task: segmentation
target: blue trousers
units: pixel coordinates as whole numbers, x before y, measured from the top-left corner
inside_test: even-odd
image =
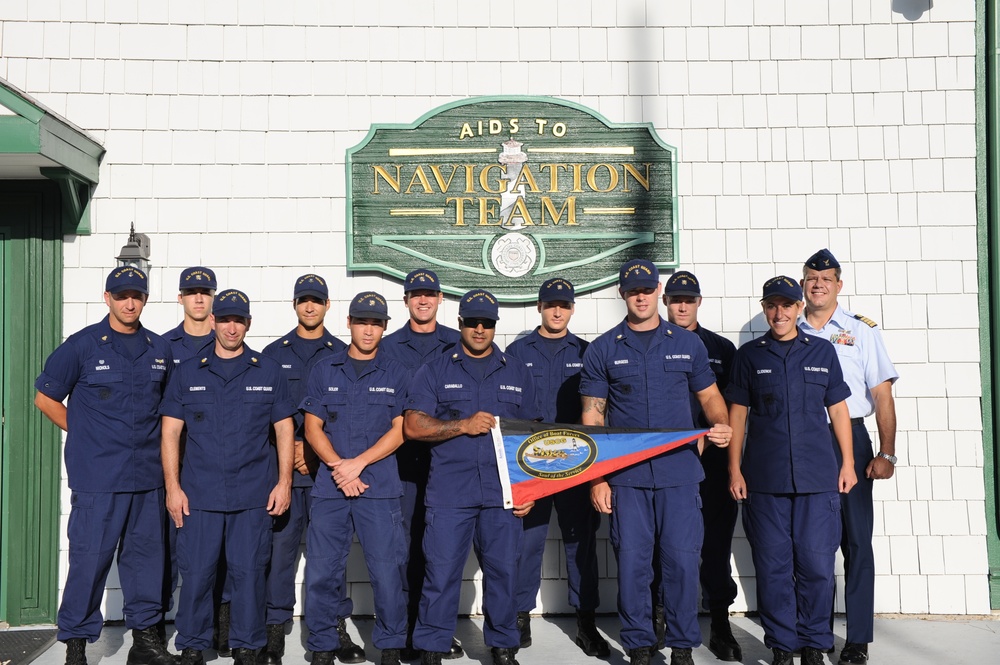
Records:
[[[447,652],[450,648],[457,621],[463,570],[472,545],[483,573],[484,635],[486,646],[502,648],[517,648],[520,641],[514,602],[516,581],[516,563],[524,529],[512,511],[497,507],[439,508],[428,507],[426,511],[426,529],[423,542],[426,570],[417,622],[413,632],[413,646],[417,649],[434,652]]]
[[[424,498],[430,463],[430,448],[426,443],[418,441],[407,441],[395,452],[403,493],[400,501],[402,511],[405,546],[407,555],[401,567],[401,574],[404,593],[407,599],[409,629],[410,633],[415,623],[421,597],[424,577],[425,563],[423,553],[423,537],[425,529],[425,511]]]
[[[58,615],[58,641],[82,637],[93,643],[99,638],[103,624],[103,617],[100,609],[105,585],[112,562],[117,551],[118,569],[124,601],[123,611],[126,628],[143,629],[162,621],[164,608],[163,577],[167,555],[165,535],[164,489],[132,493],[94,493],[72,491],[71,508],[68,524],[69,556],[68,574]]]
[[[223,512],[192,510],[177,533],[178,564],[183,581],[175,621],[177,632],[175,644],[178,649],[189,648],[203,650],[211,645],[213,614],[213,595],[220,558],[225,558],[229,578],[232,582],[230,643],[233,648],[259,649],[266,644],[265,616],[265,571],[271,552],[272,518],[263,507],[241,511]]]
[[[841,537],[840,497],[836,491],[810,494],[770,494],[750,492],[743,506],[743,522],[751,546],[756,575],[758,609],[765,635],[764,646],[791,651],[809,647],[825,650],[833,646],[834,639],[830,624],[834,586],[834,571],[836,551]]]
[[[665,645],[678,648],[694,648],[701,644],[697,602],[700,553],[704,533],[699,486],[693,485],[654,489],[613,486],[610,536],[618,564],[618,606],[622,626],[620,633],[622,645],[627,649],[654,646],[657,641],[654,630],[652,601],[650,590],[653,577],[654,549],[659,564],[661,580],[659,595],[664,601],[666,625]]]
[[[700,486],[704,527],[704,536],[701,552],[700,580],[702,588],[702,604],[705,610],[728,610],[735,600],[738,592],[738,587],[732,576],[731,561],[732,541],[739,510],[738,505],[729,492],[728,450],[709,445],[701,457],[705,477]]]
[[[872,541],[874,520],[873,507],[873,480],[865,477],[866,468],[873,458],[873,445],[869,434],[862,422],[852,424],[853,450],[858,481],[848,494],[841,496],[843,532],[840,546],[844,556],[847,629],[846,642],[869,643],[873,641],[875,566]],[[842,461],[839,447],[835,446],[838,464]]]
[[[583,484],[536,501],[530,513],[521,520],[524,532],[517,572],[516,610],[520,612],[531,612],[535,607],[540,586],[542,561],[552,508],[555,507],[565,552],[568,587],[568,600],[570,605],[579,610],[594,611],[600,604],[596,547],[596,532],[600,523],[600,515],[591,507],[588,484]]]
[[[401,513],[398,499],[334,498],[313,497],[307,536],[306,595],[308,636],[307,647],[312,652],[334,651],[340,648],[337,625],[346,576],[347,562],[354,534],[357,533],[364,555],[372,587],[376,618],[372,634],[373,642],[378,649],[399,649],[405,647],[407,630],[406,609],[399,572],[404,550]]]

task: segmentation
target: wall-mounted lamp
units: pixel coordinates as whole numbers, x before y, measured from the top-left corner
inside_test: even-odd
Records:
[[[131,225],[129,237],[127,242],[121,249],[119,254],[116,258],[118,266],[135,266],[148,274],[151,265],[150,258],[150,240],[148,236],[144,234],[135,232],[134,221]]]

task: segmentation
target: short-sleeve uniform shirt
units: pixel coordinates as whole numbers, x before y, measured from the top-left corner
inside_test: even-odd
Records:
[[[324,359],[314,366],[310,374],[300,409],[322,419],[324,432],[340,458],[354,458],[373,446],[392,426],[393,419],[402,415],[410,372],[401,364],[378,353],[364,368],[358,377],[345,349]],[[396,456],[390,455],[362,470],[360,478],[369,487],[360,497],[372,499],[400,497],[403,491],[398,474]],[[347,498],[333,482],[330,469],[321,461],[312,492],[312,496],[324,498]]]
[[[532,374],[543,422],[579,424],[582,409],[579,394],[580,376],[583,365],[583,355],[589,343],[570,332],[554,341],[541,336],[536,328],[532,333],[511,343],[506,352],[524,362]]]
[[[429,362],[418,369],[409,388],[405,409],[424,412],[434,418],[447,421],[464,419],[481,410],[500,417],[534,420],[539,418],[532,378],[522,361],[503,353],[494,343],[483,378],[480,382],[465,368],[468,358],[460,346],[451,354]],[[503,498],[492,437],[488,434],[477,436],[460,435],[439,443],[431,444],[431,462],[425,501],[427,507],[503,507]]]
[[[435,325],[435,332],[424,335],[413,332],[408,322],[399,329],[383,337],[378,352],[401,363],[410,369],[414,370],[429,361],[458,348],[461,339],[459,331],[440,324]]]
[[[847,401],[851,418],[867,417],[873,413],[875,406],[870,389],[888,380],[894,382],[898,379],[898,373],[889,357],[879,328],[870,320],[855,315],[838,305],[832,317],[822,329],[818,330],[811,327],[803,316],[798,323],[800,329],[807,333],[827,340],[834,345],[845,379],[851,390],[851,395]]]
[[[726,396],[733,403],[748,407],[747,439],[742,466],[742,472],[749,491],[772,494],[829,492],[838,490],[838,467],[832,443],[832,435],[827,418],[827,408],[846,399],[850,394],[850,389],[844,380],[837,354],[828,343],[799,331],[784,355],[776,341],[768,334],[742,345],[737,352]]]
[[[163,335],[169,344],[173,354],[174,364],[176,365],[194,356],[202,356],[207,353],[211,352],[215,338],[214,331],[211,331],[204,339],[197,348],[192,348],[189,340],[193,339],[183,330],[183,322]]]
[[[585,355],[580,391],[581,395],[607,400],[605,425],[616,428],[693,429],[691,395],[707,388],[715,383],[705,346],[695,334],[661,318],[648,347],[624,321],[590,343]],[[705,477],[694,443],[660,455],[608,475],[607,480],[612,485],[646,488],[671,487],[698,483]]]
[[[142,353],[133,359],[111,328],[107,317],[100,322],[87,327],[72,335],[49,356],[34,386],[44,395],[60,402],[68,396],[67,413],[68,431],[64,453],[70,489],[84,492],[138,492],[162,487],[164,483],[160,454],[160,420],[157,410],[174,365],[169,345],[163,338],[141,327],[134,335],[142,336]]]
[[[222,362],[214,352],[199,358],[191,358],[177,367],[160,408],[160,414],[185,421],[187,436],[182,463],[181,484],[192,509],[207,511],[236,511],[264,507],[277,481],[277,462],[269,436],[270,426],[297,413],[296,405],[288,398],[286,386],[277,362],[245,346],[231,377],[221,368]]]

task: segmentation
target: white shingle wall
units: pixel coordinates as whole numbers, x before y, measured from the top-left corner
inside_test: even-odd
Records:
[[[287,303],[295,276],[315,269],[336,284],[331,329],[343,336],[344,301],[361,289],[374,288],[389,296],[396,325],[405,319],[398,282],[376,277],[351,278],[345,272],[344,155],[375,123],[410,122],[436,106],[470,95],[550,95],[579,102],[618,122],[651,122],[665,141],[679,148],[680,257],[706,284],[702,323],[742,343],[764,329],[755,301],[759,284],[776,273],[798,275],[803,258],[826,245],[844,262],[846,305],[880,322],[902,378],[896,387],[899,467],[894,479],[876,483],[877,612],[988,613],[977,303],[975,188],[974,1],[940,2],[916,17],[891,12],[892,2],[668,1],[517,0],[506,3],[349,1],[333,3],[253,1],[142,3],[7,0],[0,14],[0,74],[91,133],[108,148],[92,210],[94,234],[65,242],[65,333],[101,318],[103,278],[132,221],[153,239],[152,297],[143,320],[154,331],[173,327],[180,316],[174,286],[180,268],[197,263],[216,267],[222,286],[244,288],[254,300],[253,345],[259,348],[295,324]],[[580,299],[573,329],[590,339],[625,311],[612,288]],[[565,562],[554,526],[546,553],[540,610],[566,611]],[[739,527],[733,561],[742,586],[735,610],[754,608],[754,582],[747,544]],[[533,307],[504,307],[499,331],[502,344],[536,323]],[[363,559],[356,550],[350,560],[351,591],[358,612],[373,611]],[[480,611],[479,574],[470,562],[462,610]],[[604,525],[599,550],[601,574],[613,579],[616,566]],[[121,596],[113,570],[106,603],[108,618],[121,618]],[[615,607],[614,579],[603,580],[603,611]],[[452,325],[458,309],[452,299],[443,306],[442,320]]]

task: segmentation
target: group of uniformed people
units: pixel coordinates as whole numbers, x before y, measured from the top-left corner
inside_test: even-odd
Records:
[[[596,535],[601,513],[608,514],[618,570],[619,637],[633,664],[645,665],[659,647],[671,646],[671,665],[693,664],[692,649],[700,644],[697,579],[711,620],[710,650],[723,661],[743,659],[728,618],[737,590],[729,564],[739,500],[757,574],[757,603],[774,665],[788,665],[798,649],[807,665],[823,662],[823,652],[831,649],[835,551],[842,545],[847,579],[848,636],[839,665],[865,664],[873,614],[872,480],[893,475],[895,422],[891,386],[897,377],[874,323],[839,308],[840,265],[826,249],[806,261],[801,282],[782,275],[765,283],[761,301],[769,332],[739,348],[697,324],[702,291],[696,275],[678,270],[662,285],[656,265],[641,258],[622,264],[618,282],[627,317],[590,344],[568,331],[576,300],[572,283],[559,277],[541,284],[536,305],[542,323],[501,351],[494,342],[499,303],[487,290],[474,289],[460,298],[458,331],[436,322],[443,293],[431,270],[413,270],[403,282],[409,321],[388,335],[388,306],[382,294],[359,292],[348,305],[349,345],[325,329],[330,289],[320,275],[304,274],[292,287],[297,327],[258,353],[243,341],[252,322],[249,297],[236,289],[219,290],[214,272],[201,266],[183,270],[178,287],[185,320],[163,338],[148,331],[138,321],[148,295],[147,276],[134,266],[115,269],[106,279],[107,318],[72,335],[49,358],[37,382],[36,406],[66,433],[65,459],[71,493],[69,571],[57,622],[69,665],[86,665],[85,643],[100,637],[102,589],[117,551],[126,625],[134,634],[127,665],[173,665],[162,623],[181,575],[175,639],[181,665],[203,665],[203,650],[214,647],[240,665],[280,665],[295,600],[294,578],[300,542],[306,534],[305,622],[315,665],[364,662],[364,650],[352,641],[344,621],[353,611],[346,584],[347,557],[357,534],[371,579],[376,618],[372,638],[384,665],[418,658],[427,665],[464,655],[455,633],[463,568],[471,546],[483,571],[484,636],[495,665],[516,665],[517,650],[531,646],[530,613],[535,607],[550,511],[555,507],[566,555],[570,604],[578,610],[576,643],[587,655],[606,658],[612,650],[594,623],[599,604]],[[505,510],[490,430],[498,417],[651,429],[708,429],[705,439],[550,497]],[[862,419],[874,410],[881,439],[877,457]],[[669,316],[658,315],[661,294]]]

